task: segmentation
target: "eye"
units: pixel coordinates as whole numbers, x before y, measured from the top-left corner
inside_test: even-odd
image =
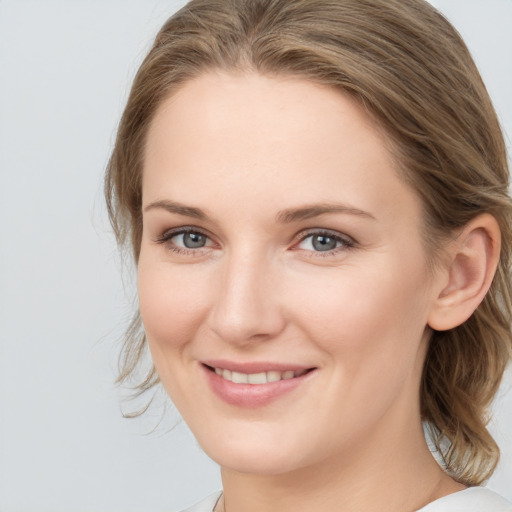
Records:
[[[354,240],[349,237],[348,236],[332,232],[318,231],[303,236],[296,248],[298,249],[322,253],[336,252],[340,250],[352,248],[355,244]]]
[[[176,229],[168,230],[155,240],[158,243],[163,244],[171,251],[181,254],[189,254],[201,252],[201,249],[205,249],[215,245],[213,241],[204,233],[192,227],[182,227]]]
[[[169,238],[175,245],[183,247],[190,249],[195,249],[204,247],[207,245],[208,239],[204,234],[196,232],[186,232],[177,234]]]

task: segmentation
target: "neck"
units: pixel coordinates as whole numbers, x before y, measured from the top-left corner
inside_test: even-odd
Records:
[[[431,455],[424,438],[421,422],[418,420],[414,427],[398,432],[395,425],[390,425],[388,429],[383,426],[369,438],[364,435],[364,443],[356,444],[342,454],[336,454],[313,465],[301,468],[285,474],[266,475],[243,473],[223,468],[222,473],[224,495],[219,508],[223,512],[298,512],[316,510],[327,512],[345,512],[357,510],[368,512],[412,512],[441,497],[465,488],[443,472]]]

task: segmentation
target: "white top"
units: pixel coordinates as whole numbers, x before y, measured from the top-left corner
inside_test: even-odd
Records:
[[[512,504],[497,494],[490,490],[483,487],[472,487],[449,495],[432,502],[416,512],[512,512]],[[212,512],[221,495],[221,492],[216,492],[195,505],[181,512]]]
[[[193,506],[181,512],[213,512],[214,508],[222,494],[222,492],[217,492],[212,494]]]
[[[471,487],[461,491],[451,494],[432,502],[417,512],[512,512],[512,504],[497,494],[490,490],[483,487]]]

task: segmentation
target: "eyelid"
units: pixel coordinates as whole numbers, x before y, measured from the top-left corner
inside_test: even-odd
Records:
[[[157,236],[154,241],[158,243],[163,243],[169,240],[173,237],[181,234],[192,233],[198,233],[206,237],[211,240],[213,240],[208,233],[204,230],[196,226],[179,226],[179,227],[167,229],[162,234]]]
[[[156,237],[153,241],[158,244],[164,245],[167,250],[173,253],[180,255],[199,257],[204,255],[217,245],[208,232],[203,229],[196,226],[181,226],[165,230],[162,234]],[[172,243],[171,239],[177,236],[186,234],[188,233],[196,233],[205,236],[207,239],[207,245],[195,248],[189,248]]]
[[[351,249],[357,245],[357,241],[352,237],[344,233],[330,229],[320,228],[312,228],[305,231],[303,231],[294,237],[294,242],[292,248],[294,250],[301,250],[322,256],[332,255],[334,253]],[[341,242],[341,246],[328,251],[314,251],[298,248],[299,244],[308,238],[315,235],[317,235],[329,237]]]

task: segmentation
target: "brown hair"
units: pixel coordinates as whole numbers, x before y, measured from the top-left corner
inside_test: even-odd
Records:
[[[495,216],[503,233],[500,263],[489,293],[470,319],[456,329],[433,333],[424,368],[420,397],[422,414],[448,472],[466,485],[478,485],[492,474],[499,456],[499,449],[486,428],[488,410],[512,353],[510,264],[512,236],[511,205],[508,195],[508,170],[503,135],[486,89],[463,41],[447,20],[424,0],[193,0],[165,23],[137,74],[120,125],[106,176],[106,197],[110,218],[120,245],[130,242],[136,262],[141,244],[141,180],[145,140],[149,124],[160,104],[184,83],[208,69],[251,70],[267,75],[294,75],[335,88],[356,98],[387,134],[404,179],[417,191],[424,205],[426,248],[436,248],[441,239],[485,211]],[[120,382],[132,377],[147,346],[137,312],[128,330],[121,360]],[[137,387],[141,393],[159,382],[153,367]]]

